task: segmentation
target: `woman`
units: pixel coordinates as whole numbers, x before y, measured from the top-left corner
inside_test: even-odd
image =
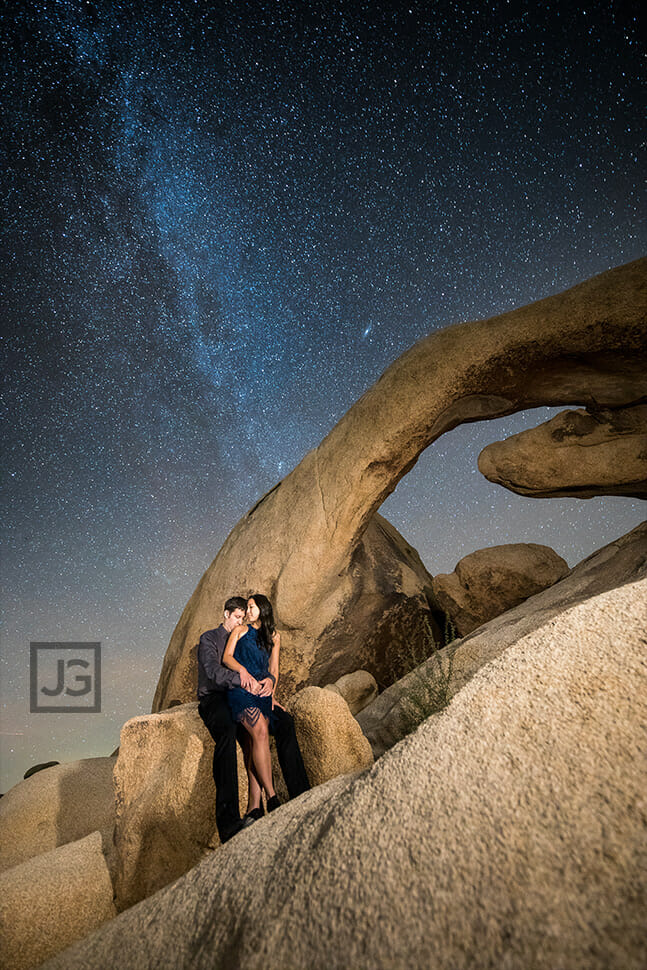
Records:
[[[253,694],[241,688],[233,688],[228,691],[227,699],[234,719],[243,726],[250,740],[248,744],[243,745],[249,785],[249,794],[247,816],[255,819],[262,817],[261,798],[261,789],[265,789],[268,811],[272,811],[281,804],[274,790],[269,742],[269,730],[274,704],[273,692],[278,680],[279,666],[280,634],[275,629],[272,606],[269,600],[263,594],[255,594],[247,599],[246,623],[233,629],[228,639],[223,656],[223,664],[233,671],[246,671],[259,681],[271,675],[275,681],[272,694],[265,696]]]

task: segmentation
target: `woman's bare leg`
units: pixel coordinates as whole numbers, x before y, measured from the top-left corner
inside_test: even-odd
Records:
[[[248,796],[246,814],[261,807],[261,799],[262,791],[260,781],[257,777],[252,754],[252,741],[251,736],[246,730],[241,740],[248,782]]]
[[[268,798],[276,795],[273,784],[271,758],[269,744],[269,736],[268,721],[263,715],[259,715],[255,723],[251,724],[248,720],[243,721],[243,725],[250,736],[252,741],[252,758],[255,772]]]

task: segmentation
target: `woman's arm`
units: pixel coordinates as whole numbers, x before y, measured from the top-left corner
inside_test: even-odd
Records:
[[[222,660],[223,665],[232,670],[249,675],[247,669],[235,659],[233,655],[237,643],[241,636],[246,633],[248,628],[245,624],[234,628],[231,632],[229,636],[223,653]]]
[[[276,631],[273,637],[273,647],[269,659],[269,670],[274,678],[274,685],[273,690],[275,693],[279,675],[279,664],[280,642],[280,634]]]

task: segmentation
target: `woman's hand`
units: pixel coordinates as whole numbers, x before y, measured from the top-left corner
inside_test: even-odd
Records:
[[[271,677],[266,677],[261,679],[258,683],[259,687],[258,695],[262,697],[266,697],[270,696],[273,692],[274,686],[273,681]]]

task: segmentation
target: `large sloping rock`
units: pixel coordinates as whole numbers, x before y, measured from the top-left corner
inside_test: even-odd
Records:
[[[544,424],[488,446],[479,454],[478,467],[487,479],[526,497],[569,497],[588,498],[599,495],[620,495],[647,498],[647,404],[641,404],[631,408],[578,410],[563,412]]]
[[[103,757],[53,765],[18,783],[6,793],[0,801],[0,872],[39,854],[69,842],[77,841],[97,829],[103,834],[105,855],[110,856],[115,817],[115,801],[113,781],[115,758]]]
[[[644,901],[647,893],[647,666],[645,662],[647,579],[584,600],[520,637],[504,653],[481,668],[440,716],[431,718],[360,777],[334,781],[305,795],[252,827],[178,881],[47,964],[45,970],[97,970],[118,965],[128,970],[168,966],[200,970],[223,965],[249,970],[271,967],[399,970],[435,967],[489,970],[493,967],[574,970],[643,970],[647,941]]]
[[[563,611],[615,587],[636,581],[647,573],[647,522],[643,522],[624,536],[607,545],[582,561],[561,581],[491,621],[471,634],[441,650],[439,656],[426,662],[383,692],[376,700],[357,715],[357,720],[371,744],[375,757],[379,757],[407,734],[411,725],[410,693],[438,675],[438,662],[446,673],[452,667],[447,691],[450,696],[458,692],[483,665],[501,654],[518,639],[543,626],[547,626]]]
[[[552,585],[568,573],[569,568],[564,559],[548,546],[531,543],[520,543],[489,547],[472,553],[460,560],[452,574],[437,574],[433,581],[433,589],[437,602],[450,618],[460,636],[468,634],[484,623],[522,602],[530,596]]]
[[[647,397],[647,260],[640,260],[601,275],[566,292],[492,319],[451,326],[422,340],[393,363],[318,446],[240,520],[196,588],[179,621],[168,648],[154,700],[153,710],[167,708],[173,700],[190,701],[195,687],[194,646],[202,632],[216,623],[227,595],[261,590],[273,601],[282,638],[282,688],[285,697],[302,684],[324,684],[360,667],[381,679],[369,651],[382,652],[384,635],[399,631],[393,598],[421,597],[421,578],[410,566],[414,553],[392,548],[399,543],[374,513],[429,444],[460,423],[499,417],[522,409],[548,405],[593,405],[612,408],[638,403]],[[380,641],[372,645],[366,635],[376,627]],[[383,630],[379,618],[390,612]]]
[[[3,970],[26,970],[37,965],[90,933],[103,923],[116,915],[113,899],[113,889],[102,847],[101,832],[94,832],[81,839],[56,848],[30,859],[0,874],[0,946]]]

